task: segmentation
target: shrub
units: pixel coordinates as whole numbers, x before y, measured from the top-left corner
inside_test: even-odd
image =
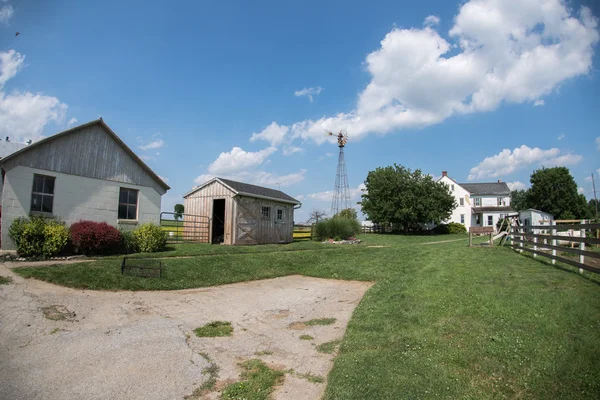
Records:
[[[27,257],[51,257],[57,255],[66,247],[68,240],[68,230],[64,225],[53,220],[48,220],[41,217],[34,217],[23,224],[17,246],[17,252],[20,256]]]
[[[439,224],[432,230],[437,234],[450,234],[448,224]]]
[[[133,231],[133,237],[135,238],[135,242],[140,252],[157,252],[166,250],[167,238],[166,234],[161,227],[152,223],[147,223],[140,226]]]
[[[87,255],[98,254],[110,254],[119,252],[122,243],[121,232],[116,228],[104,222],[84,221],[80,221],[71,225],[70,229],[71,239],[76,252]]]
[[[334,216],[338,217],[337,216],[345,218],[357,220],[358,216],[356,210],[352,208],[346,208],[348,209],[344,209]]]
[[[315,225],[315,237],[319,240],[323,240],[333,238],[347,239],[354,236],[360,232],[361,228],[360,224],[357,220],[341,217],[336,217],[324,220]]]
[[[20,242],[25,225],[30,221],[24,217],[19,217],[14,219],[9,228],[8,234],[18,248]]]
[[[459,223],[451,222],[448,225],[449,233],[452,234],[457,234],[466,233],[467,231],[465,225]]]
[[[139,250],[135,237],[132,231],[123,230],[121,231],[122,243],[122,253],[126,254],[130,254],[138,252]]]

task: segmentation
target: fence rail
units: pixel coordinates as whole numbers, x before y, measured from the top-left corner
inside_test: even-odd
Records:
[[[293,230],[293,239],[296,240],[312,240],[313,234],[313,225],[294,225]]]
[[[160,217],[160,225],[162,229],[166,234],[168,243],[194,242],[205,243],[209,243],[210,233],[210,219],[204,216],[189,214],[179,214],[171,212],[161,212]]]
[[[551,225],[534,225],[512,226],[510,233],[510,246],[515,250],[521,252],[525,251],[532,254],[534,258],[538,256],[549,258],[554,265],[557,261],[578,268],[580,273],[584,270],[600,274],[600,268],[592,264],[598,264],[594,260],[600,259],[600,252],[586,250],[586,244],[596,245],[600,244],[600,238],[586,237],[586,231],[600,229],[600,224],[596,223],[564,224],[558,225],[552,221]],[[557,254],[558,251],[565,253],[570,253],[579,256],[578,261],[573,259],[562,257]],[[559,229],[563,229],[574,230],[570,236],[556,235]],[[570,246],[561,246],[556,242],[567,242]],[[534,232],[541,230],[549,232],[549,234]],[[579,236],[574,236],[576,232]],[[588,261],[586,264],[586,257]]]

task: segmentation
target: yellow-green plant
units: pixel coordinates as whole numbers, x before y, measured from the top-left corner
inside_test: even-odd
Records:
[[[166,250],[167,238],[165,233],[161,228],[161,227],[152,223],[147,223],[140,226],[133,231],[133,236],[135,240],[137,247],[140,252],[157,252]]]

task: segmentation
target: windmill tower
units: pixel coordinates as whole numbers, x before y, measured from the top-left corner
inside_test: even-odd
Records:
[[[348,136],[344,131],[340,131],[337,135],[337,140],[339,149],[339,153],[337,169],[333,196],[331,210],[331,214],[332,218],[336,214],[345,209],[350,208],[350,199],[347,174],[346,169],[344,153],[344,148],[348,140]],[[329,131],[326,133],[330,136],[335,136],[332,132]]]

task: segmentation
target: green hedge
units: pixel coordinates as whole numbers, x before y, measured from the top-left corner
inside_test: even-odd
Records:
[[[466,227],[462,224],[453,222],[448,223],[450,224],[442,224],[438,225],[434,228],[434,232],[440,234],[456,234],[467,233]]]
[[[357,220],[343,217],[334,217],[322,221],[316,224],[314,230],[314,235],[317,240],[335,239],[336,240],[351,238],[361,232],[361,225]]]
[[[13,221],[9,229],[9,235],[16,245],[18,255],[25,257],[52,257],[58,255],[66,248],[69,237],[69,231],[65,225],[54,220],[38,217],[34,217],[29,220],[25,218],[18,218]]]

